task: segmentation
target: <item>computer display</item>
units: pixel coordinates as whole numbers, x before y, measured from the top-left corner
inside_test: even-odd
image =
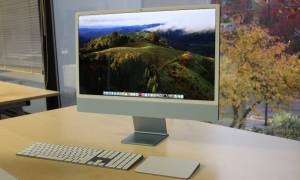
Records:
[[[79,74],[79,86],[80,94],[108,96],[117,96],[151,98],[177,99],[215,101],[215,70],[216,62],[215,57],[216,53],[216,12],[215,8],[201,8],[199,9],[168,10],[160,11],[99,14],[94,14],[80,15],[78,18],[78,30]]]
[[[219,28],[220,10],[219,5],[199,5],[195,6],[148,8],[125,10],[117,10],[86,12],[76,12],[75,22],[77,83],[77,107],[78,111],[132,116],[135,131],[123,140],[122,143],[129,144],[156,145],[168,136],[166,118],[172,118],[214,122],[218,121],[219,59]]]

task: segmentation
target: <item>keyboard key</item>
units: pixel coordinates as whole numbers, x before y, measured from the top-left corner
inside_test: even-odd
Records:
[[[132,159],[136,156],[136,154],[132,154],[129,156],[120,163],[116,168],[120,169]]]
[[[113,168],[115,168],[121,163],[129,156],[131,155],[131,153],[127,153],[125,154],[113,164],[112,165]]]
[[[124,166],[122,168],[123,170],[127,170],[140,159],[144,156],[141,154],[139,154],[137,155],[132,159]]]
[[[113,159],[108,163],[104,166],[108,167],[112,167],[113,164],[122,157],[122,156],[126,153],[122,152],[119,154]]]

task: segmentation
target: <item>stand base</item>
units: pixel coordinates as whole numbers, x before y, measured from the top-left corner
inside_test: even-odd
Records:
[[[127,137],[121,141],[124,144],[136,144],[143,145],[154,146],[161,142],[161,141],[167,137],[168,137],[168,134],[154,134],[144,133],[134,132]]]

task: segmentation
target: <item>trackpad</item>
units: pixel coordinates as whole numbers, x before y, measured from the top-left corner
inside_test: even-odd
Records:
[[[4,170],[0,168],[0,179],[3,180],[16,180],[18,179],[14,177],[10,174]]]
[[[199,162],[192,160],[182,160],[171,158],[166,157],[150,156],[140,165],[134,170],[137,172],[150,174],[159,175],[186,179],[191,177],[193,173],[199,166]]]

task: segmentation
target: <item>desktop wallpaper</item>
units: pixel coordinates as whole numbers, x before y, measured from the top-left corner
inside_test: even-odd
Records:
[[[215,9],[198,9],[196,10],[186,10],[132,13],[79,16],[79,63],[80,93],[83,94],[103,95],[104,91],[121,92],[151,93],[166,94],[174,94],[183,95],[184,99],[201,100],[214,100],[215,36]]]

